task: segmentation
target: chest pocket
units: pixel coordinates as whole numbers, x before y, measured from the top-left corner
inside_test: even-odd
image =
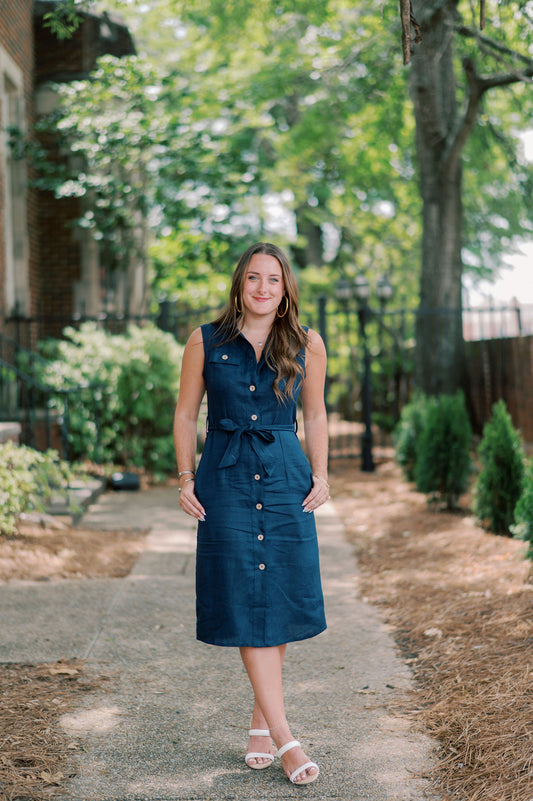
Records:
[[[242,359],[232,349],[221,346],[210,351],[207,355],[207,359],[204,368],[204,378],[209,389],[217,393],[227,393],[234,387],[240,376],[242,363]]]
[[[210,351],[208,355],[208,364],[211,366],[215,366],[219,365],[223,367],[237,367],[241,364],[241,360],[238,355],[229,350],[225,350],[223,346]]]

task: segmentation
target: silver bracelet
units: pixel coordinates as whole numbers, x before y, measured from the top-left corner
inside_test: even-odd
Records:
[[[178,473],[178,479],[182,476],[186,474],[193,473],[191,474],[195,475],[195,471],[193,470],[185,470]]]
[[[191,482],[195,480],[194,477],[192,478],[187,479],[183,482],[183,486],[186,483]],[[180,494],[183,488],[181,485],[178,490],[178,491]],[[193,471],[189,471],[187,472],[191,472]]]

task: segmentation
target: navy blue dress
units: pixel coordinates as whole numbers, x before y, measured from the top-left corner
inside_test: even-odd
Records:
[[[283,404],[276,399],[272,386],[275,375],[262,356],[258,363],[253,347],[242,334],[224,345],[213,323],[202,326],[205,359],[204,373],[208,402],[208,432],[196,476],[195,491],[206,512],[206,520],[198,523],[196,577],[197,639],[214,645],[266,647],[313,637],[326,628],[314,515],[303,511],[302,502],[312,487],[311,468],[296,435],[296,405],[300,388],[296,389],[293,399]]]

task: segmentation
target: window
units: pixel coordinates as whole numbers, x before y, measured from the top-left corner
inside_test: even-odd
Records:
[[[1,123],[0,168],[2,176],[3,194],[3,219],[5,250],[5,306],[8,314],[17,310],[21,315],[29,312],[27,205],[26,172],[25,162],[17,148],[25,132],[24,93],[22,73],[3,49],[0,47],[0,81]]]

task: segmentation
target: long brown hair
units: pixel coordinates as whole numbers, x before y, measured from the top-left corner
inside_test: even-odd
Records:
[[[242,289],[249,264],[254,254],[262,254],[272,256],[279,262],[282,272],[284,287],[284,295],[278,307],[279,312],[274,319],[264,354],[266,362],[276,374],[272,387],[278,399],[283,402],[291,397],[298,377],[304,377],[304,367],[297,357],[309,340],[298,319],[298,289],[296,280],[285,253],[274,244],[260,242],[252,245],[241,255],[234,272],[228,302],[222,313],[214,322],[228,342],[239,335],[239,321],[243,314]],[[285,378],[285,387],[279,386]]]

